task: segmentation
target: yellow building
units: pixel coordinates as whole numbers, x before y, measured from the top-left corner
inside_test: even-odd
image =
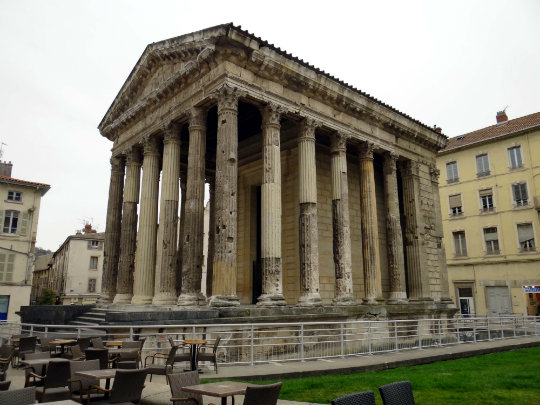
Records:
[[[506,112],[497,112],[497,124],[449,139],[447,146],[438,153],[437,166],[441,173],[440,194],[450,293],[463,314],[490,315],[505,314],[537,315],[540,298],[540,255],[538,249],[540,225],[539,221],[540,201],[540,112],[508,121]]]

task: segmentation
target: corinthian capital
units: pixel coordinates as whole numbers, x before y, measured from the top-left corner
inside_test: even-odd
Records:
[[[272,103],[268,103],[267,105],[261,108],[262,120],[262,126],[273,125],[279,125],[281,116],[284,112],[284,108],[278,104]]]
[[[216,90],[213,96],[217,100],[218,106],[218,114],[224,110],[231,110],[237,112],[238,108],[238,100],[241,92],[227,84],[223,84],[220,88]]]
[[[111,157],[110,161],[111,167],[111,172],[122,173],[124,172],[125,158],[121,155],[117,155],[119,156],[115,156]]]
[[[362,159],[373,159],[374,145],[375,147],[374,143],[365,141],[367,142],[361,142],[359,149],[359,157]]]
[[[338,153],[342,152],[345,153],[346,151],[346,146],[349,136],[341,132],[337,132],[331,135],[331,153]]]
[[[206,125],[207,111],[205,108],[199,107],[194,107],[188,112],[189,124],[190,128],[195,127],[205,127]]]
[[[140,165],[142,160],[140,147],[132,146],[123,151],[123,153],[126,158],[126,164],[129,165],[134,165],[132,164]]]
[[[315,142],[315,132],[316,128],[320,127],[321,123],[312,118],[308,117],[301,122],[300,129],[299,141],[310,141]]]
[[[440,174],[440,170],[438,169],[434,166],[430,166],[430,170],[431,180],[433,183],[438,183]]]
[[[143,151],[144,155],[155,155],[159,154],[158,139],[154,136],[147,136],[143,138]]]
[[[396,152],[392,151],[384,153],[383,166],[383,172],[386,174],[390,174],[395,173],[397,160],[399,156]]]
[[[171,121],[162,124],[161,129],[164,135],[164,142],[179,141],[180,139],[181,125],[178,123]]]

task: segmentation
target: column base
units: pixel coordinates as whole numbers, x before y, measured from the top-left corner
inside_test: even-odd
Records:
[[[354,305],[357,303],[356,302],[355,298],[351,295],[343,295],[341,296],[335,297],[332,301],[332,305],[337,306],[350,305]]]
[[[198,293],[181,293],[178,298],[176,302],[177,305],[182,306],[198,306],[199,304],[199,297]]]
[[[116,294],[115,298],[114,296],[113,304],[131,304],[131,303],[133,296],[132,294]]]
[[[138,295],[134,296],[133,297],[131,301],[132,304],[141,305],[147,305],[152,304],[152,301],[153,297],[151,296],[143,296],[141,295],[137,296]]]
[[[309,293],[311,294],[306,294],[301,296],[298,300],[297,306],[322,306],[322,301],[319,293]]]
[[[262,294],[262,295],[258,297],[258,301],[256,305],[259,306],[282,306],[287,305],[287,303],[282,294]]]
[[[161,293],[159,294],[154,296],[152,300],[152,305],[174,305],[176,302],[176,295],[175,295],[168,293]]]
[[[417,298],[409,298],[409,302],[430,302],[434,301],[433,298],[429,297],[419,297]]]
[[[229,296],[223,295],[215,295],[209,298],[209,306],[214,307],[228,307],[239,306],[240,304],[238,297],[234,295]]]
[[[405,292],[391,292],[387,302],[390,304],[403,304],[408,302],[410,300],[408,300]]]
[[[370,305],[381,305],[385,303],[385,299],[382,297],[366,297],[368,298],[363,298],[363,304]]]
[[[99,304],[109,304],[113,302],[115,295],[115,293],[113,292],[102,292],[97,302]]]

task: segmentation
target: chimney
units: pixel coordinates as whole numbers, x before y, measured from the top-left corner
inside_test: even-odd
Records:
[[[12,165],[11,160],[9,163],[4,161],[0,161],[0,175],[3,176],[7,177],[11,177],[12,169],[13,163]]]
[[[508,121],[508,118],[506,113],[504,109],[503,111],[498,111],[496,116],[497,124],[499,124]]]
[[[440,134],[442,133],[442,128],[438,127],[436,127],[434,128],[435,132],[436,132]]]

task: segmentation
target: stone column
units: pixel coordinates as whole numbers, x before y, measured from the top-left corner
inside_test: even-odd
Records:
[[[212,177],[208,179],[209,187],[209,206],[210,210],[209,215],[208,238],[207,266],[206,293],[207,298],[212,296],[213,262],[214,258],[215,222],[215,179]]]
[[[262,293],[256,305],[265,306],[287,305],[283,296],[282,277],[281,238],[281,223],[282,219],[281,200],[281,166],[280,143],[280,124],[281,108],[274,104],[269,104],[261,110],[263,147],[262,152],[263,172],[261,190],[261,250],[262,272]]]
[[[185,216],[186,196],[186,192],[187,174],[185,168],[181,168],[180,173],[180,184],[181,194],[180,211],[179,230],[178,228],[177,263],[176,288],[177,296],[179,296],[181,291],[182,277],[183,249],[184,229]]]
[[[315,138],[315,128],[321,125],[308,117],[301,123],[300,134],[298,140],[299,184],[299,202],[300,206],[299,223],[300,284],[300,297],[297,305],[306,306],[322,305],[319,289],[318,231],[317,220],[317,200]]]
[[[235,89],[225,84],[219,91],[217,96],[218,102],[218,119],[216,158],[215,238],[215,248],[213,266],[212,296],[210,300],[210,306],[234,306],[239,305],[239,300],[236,294],[237,240],[237,182],[238,160],[238,95]]]
[[[182,277],[181,292],[177,304],[184,306],[193,306],[198,304],[201,287],[201,283],[203,260],[204,214],[205,170],[206,136],[206,111],[200,108],[193,108],[190,113],[189,132],[189,144],[185,217],[183,237],[183,250]]]
[[[159,165],[160,157],[158,145],[158,140],[154,137],[149,137],[144,142],[143,175],[141,197],[139,230],[137,238],[137,245],[135,265],[134,284],[132,304],[151,304],[154,291],[154,272],[156,260],[156,247],[157,225],[159,182]]]
[[[155,289],[152,304],[157,305],[172,305],[176,303],[177,245],[178,213],[179,197],[180,157],[181,142],[180,137],[181,125],[171,122],[163,128],[164,138],[163,160],[159,227],[160,231],[158,236],[157,247],[159,251],[155,274]]]
[[[389,152],[384,155],[383,169],[384,175],[384,186],[386,205],[386,217],[388,264],[390,283],[390,290],[389,301],[392,303],[407,302],[405,272],[402,231],[400,217],[397,179],[396,164],[398,155],[392,152]]]
[[[377,216],[373,160],[373,152],[374,146],[372,143],[364,142],[359,149],[360,185],[360,203],[363,257],[365,296],[364,301],[368,304],[375,304],[382,299],[382,289],[380,267]]]
[[[107,212],[106,225],[102,279],[102,289],[100,299],[100,303],[111,303],[116,293],[116,283],[118,267],[120,240],[120,232],[122,213],[122,197],[124,182],[124,160],[120,157],[113,157],[110,162],[111,164],[111,172]]]
[[[120,253],[119,264],[116,288],[116,294],[114,298],[114,303],[126,304],[130,303],[133,295],[133,278],[135,258],[137,231],[137,207],[139,200],[141,159],[141,154],[139,148],[131,148],[126,155],[126,177],[124,191],[123,213],[121,226]]]
[[[335,296],[333,300],[333,305],[341,305],[354,304],[351,257],[350,220],[349,216],[347,167],[346,146],[347,138],[344,134],[334,133],[331,139],[331,174],[332,196],[333,236],[333,255],[335,271]]]
[[[423,229],[421,222],[420,205],[419,194],[420,196],[419,172],[418,163],[410,160],[402,164],[403,196],[405,220],[405,235],[406,257],[409,288],[409,296],[410,300],[430,300],[427,290],[427,275],[422,275],[422,269],[424,269],[424,256],[421,250],[421,241]]]

